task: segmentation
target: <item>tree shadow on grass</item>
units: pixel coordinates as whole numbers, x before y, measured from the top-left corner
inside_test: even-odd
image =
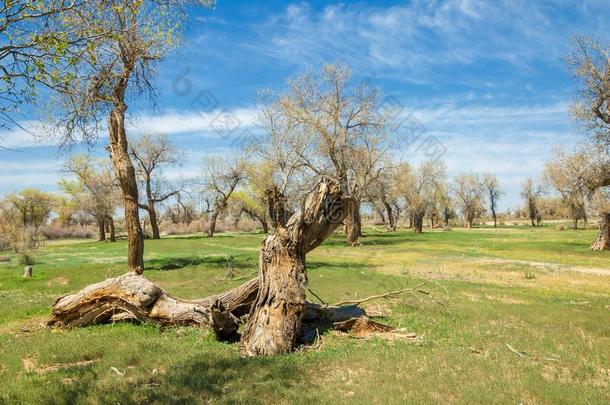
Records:
[[[184,361],[166,366],[162,372],[151,372],[150,376],[132,377],[117,377],[115,381],[100,382],[95,375],[89,371],[87,375],[81,375],[78,384],[68,384],[57,387],[43,402],[47,404],[102,403],[141,404],[141,403],[184,404],[216,402],[229,403],[254,403],[259,404],[286,402],[288,396],[298,396],[298,385],[309,385],[304,371],[286,356],[248,358],[244,358],[234,353],[215,353],[209,349],[195,354]]]
[[[210,267],[223,268],[232,267],[237,270],[250,269],[256,264],[256,258],[246,255],[215,255],[213,256],[206,256],[202,257],[198,256],[182,257],[166,257],[146,260],[146,270],[152,270],[165,271],[176,270],[191,266],[205,265]]]
[[[383,245],[393,245],[408,242],[408,243],[429,242],[430,235],[426,234],[420,234],[403,232],[397,233],[378,233],[366,234],[360,237],[360,242],[364,247],[368,246]],[[346,241],[344,236],[334,235],[333,237],[326,240],[321,247],[343,247],[348,248]],[[356,246],[352,249],[357,249],[363,246]]]

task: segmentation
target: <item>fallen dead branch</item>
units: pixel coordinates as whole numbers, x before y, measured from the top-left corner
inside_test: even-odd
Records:
[[[511,346],[508,342],[506,345],[509,350],[517,355],[522,358],[528,358],[534,360],[538,360],[555,361],[559,361],[559,356],[549,357],[531,355],[524,351],[520,351]]]
[[[383,294],[373,295],[362,299],[356,300],[341,301],[337,303],[333,304],[334,306],[349,305],[358,305],[372,300],[388,298],[392,297],[406,293],[417,293],[425,295],[429,295],[429,292],[420,288],[430,283],[426,281],[417,285],[413,287],[409,287],[386,293]]]

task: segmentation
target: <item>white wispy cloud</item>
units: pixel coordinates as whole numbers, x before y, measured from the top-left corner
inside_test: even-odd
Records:
[[[201,112],[193,111],[184,113],[178,112],[168,112],[157,115],[139,115],[132,117],[129,121],[128,130],[136,132],[155,132],[167,134],[194,133],[206,134],[210,136],[219,136],[226,132],[246,127],[252,127],[255,123],[257,114],[256,109],[246,107],[233,109],[206,111]]]
[[[126,118],[126,129],[132,136],[144,133],[162,133],[167,135],[188,134],[198,137],[211,138],[220,138],[254,126],[256,122],[257,113],[254,108],[246,107],[242,108],[229,109],[200,112],[194,110],[186,113],[170,111],[157,114],[136,114]],[[40,121],[22,121],[12,128],[0,131],[0,145],[5,148],[19,150],[44,146],[58,146],[61,142],[61,134],[59,129]],[[98,134],[98,142],[104,142],[107,138],[107,131],[103,125]]]
[[[539,2],[507,0],[489,2],[470,0],[455,0],[439,1],[415,0],[407,4],[383,7],[360,3],[334,4],[318,10],[305,3],[297,3],[287,6],[282,13],[272,16],[263,24],[257,25],[258,39],[251,46],[264,54],[299,65],[314,65],[338,59],[364,70],[400,70],[406,80],[429,79],[429,67],[468,64],[482,60],[499,60],[522,69],[535,60],[558,60],[569,46],[569,37],[577,33],[602,33],[610,22],[610,16],[601,3],[589,1],[579,5],[559,1]],[[557,11],[567,9],[569,17],[563,17]]]

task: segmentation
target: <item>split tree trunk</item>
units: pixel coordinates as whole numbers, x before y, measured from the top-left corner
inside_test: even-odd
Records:
[[[610,213],[604,213],[601,218],[600,229],[599,233],[596,239],[591,246],[591,250],[595,251],[610,250]]]
[[[341,190],[337,184],[325,178],[304,199],[301,211],[294,214],[285,225],[277,220],[275,233],[265,238],[259,261],[259,291],[241,339],[242,350],[249,356],[287,353],[294,349],[300,330],[305,307],[305,293],[307,281],[305,254],[318,246],[338,227],[345,216]],[[274,211],[282,211],[282,195],[276,195],[277,200],[270,200],[270,207],[274,207]],[[274,194],[268,193],[269,199]]]
[[[135,171],[128,152],[128,146],[124,122],[126,107],[125,103],[117,103],[110,113],[109,120],[109,144],[111,157],[117,178],[119,181],[123,196],[124,202],[125,224],[127,230],[128,246],[128,255],[127,259],[129,268],[138,274],[142,274],[144,267],[144,239],[139,218],[139,207],[138,203],[139,197]]]
[[[304,199],[300,211],[292,215],[286,224],[278,222],[274,234],[267,237],[261,250],[259,277],[225,293],[195,301],[187,301],[174,298],[165,293],[157,286],[140,276],[132,273],[89,286],[76,294],[60,298],[53,306],[53,315],[49,325],[66,326],[83,326],[92,324],[130,320],[153,322],[165,325],[195,325],[213,328],[220,337],[230,339],[235,337],[240,318],[249,310],[248,320],[241,338],[241,347],[247,355],[270,355],[290,352],[296,347],[298,335],[315,330],[303,331],[303,319],[308,320],[304,325],[312,329],[312,320],[320,322],[335,322],[365,315],[363,311],[352,305],[344,307],[323,307],[305,302],[307,279],[305,263],[306,254],[317,247],[332,234],[344,219],[351,200],[343,200],[339,184],[324,178]]]

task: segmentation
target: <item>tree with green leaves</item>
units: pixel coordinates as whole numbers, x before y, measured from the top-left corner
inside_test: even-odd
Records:
[[[582,125],[588,137],[584,147],[587,166],[579,168],[586,169],[584,178],[586,187],[590,194],[607,196],[607,189],[610,185],[610,45],[602,43],[591,38],[577,37],[574,42],[572,54],[567,58],[568,64],[577,82],[577,88],[576,99],[572,106],[572,114]],[[597,198],[605,203],[597,204],[601,216],[600,225],[600,231],[592,246],[592,250],[610,250],[610,211],[606,198]]]
[[[61,180],[59,184],[62,191],[71,196],[74,202],[83,210],[94,218],[98,225],[98,241],[106,241],[106,226],[110,231],[110,242],[116,242],[115,222],[113,217],[120,200],[118,185],[115,179],[108,161],[93,159],[89,156],[82,155],[73,157],[64,165],[64,172],[73,175],[76,179],[75,181]]]
[[[189,2],[177,0],[162,2],[150,0],[112,0],[107,1],[84,2],[80,6],[61,13],[60,22],[65,29],[70,28],[70,34],[77,38],[87,38],[78,49],[78,59],[58,62],[74,75],[69,88],[61,92],[56,104],[55,122],[62,129],[63,141],[67,143],[83,138],[89,141],[96,139],[99,132],[106,129],[102,123],[106,122],[109,135],[109,150],[116,177],[122,191],[128,242],[128,266],[138,274],[144,270],[144,237],[139,218],[139,196],[136,172],[129,153],[129,144],[125,124],[128,100],[147,93],[154,100],[155,94],[152,82],[156,65],[176,43],[180,31],[181,23],[186,16],[184,8]],[[210,1],[200,0],[191,2],[210,6]]]
[[[453,185],[453,192],[462,212],[467,228],[472,228],[475,219],[481,216],[485,211],[484,204],[485,200],[484,185],[480,175],[476,173],[463,173],[455,177]]]
[[[522,190],[521,194],[525,201],[525,207],[527,211],[532,226],[535,226],[541,222],[541,214],[538,205],[540,197],[543,195],[543,189],[542,184],[539,184],[532,179],[533,178],[529,178],[522,184]]]
[[[56,201],[56,197],[49,193],[36,189],[28,188],[16,193],[8,195],[6,199],[18,212],[23,228],[32,227],[37,228],[45,224],[49,217],[52,211]]]
[[[423,220],[425,216],[434,205],[438,188],[445,175],[444,165],[429,161],[421,163],[416,169],[406,163],[398,165],[396,176],[397,190],[404,199],[406,204],[405,210],[413,217],[413,231],[420,234],[423,230]]]
[[[60,21],[62,14],[72,11],[83,6],[84,0],[55,0],[39,1],[12,0],[4,1],[0,7],[0,101],[0,127],[19,126],[19,110],[22,105],[36,102],[40,88],[63,91],[67,90],[74,75],[60,66],[70,64],[77,55],[73,51],[84,44],[87,38],[75,34],[70,27],[61,25]]]

